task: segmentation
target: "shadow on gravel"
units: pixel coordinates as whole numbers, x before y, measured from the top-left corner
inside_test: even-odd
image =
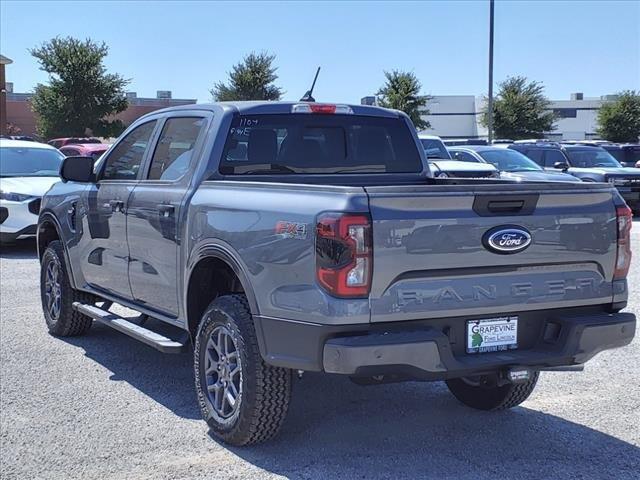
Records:
[[[202,418],[196,402],[192,362],[192,353],[171,355],[161,353],[106,326],[95,322],[88,334],[80,337],[68,337],[63,340],[84,350],[86,356],[113,372],[109,380],[126,382],[179,416],[188,419],[197,419]]]
[[[471,410],[459,404],[449,393],[443,383],[410,383],[363,387],[351,383],[347,378],[308,373],[300,380],[294,379],[293,397],[288,417],[279,436],[267,444],[243,448],[222,446],[256,467],[291,479],[363,478],[561,478],[636,479],[640,456],[640,449],[628,443],[565,419],[523,407],[504,412],[490,413]],[[64,339],[69,343],[82,348],[87,356],[113,372],[110,380],[126,382],[182,418],[200,419],[193,386],[191,354],[164,355],[98,323],[87,336]]]
[[[0,246],[0,259],[37,259],[37,249],[35,239],[29,239],[27,240],[19,240],[14,244]]]
[[[640,460],[640,449],[616,438],[552,415],[521,407],[509,411],[493,413],[474,411],[459,404],[449,393],[443,383],[411,383],[364,387],[356,386],[347,379],[306,373],[302,381],[296,382],[290,412],[279,437],[267,444],[246,448],[229,448],[238,456],[258,467],[288,478],[470,478],[589,478],[636,479]]]

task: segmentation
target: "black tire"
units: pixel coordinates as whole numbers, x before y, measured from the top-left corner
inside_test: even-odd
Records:
[[[482,381],[475,382],[475,379],[452,379],[446,381],[447,386],[453,395],[462,403],[470,407],[481,410],[494,411],[509,409],[514,407],[525,401],[530,395],[534,389],[538,380],[539,372],[534,372],[531,379],[525,383],[509,384],[498,386],[493,383],[486,384]]]
[[[203,314],[198,330],[194,350],[194,368],[197,397],[203,417],[214,434],[223,441],[236,446],[242,446],[266,441],[277,434],[286,416],[290,400],[292,376],[290,370],[269,365],[265,363],[260,355],[256,333],[247,300],[244,295],[237,294],[218,297],[209,306]],[[221,388],[220,383],[224,383],[225,377],[230,388],[232,383],[237,396],[233,410],[225,419],[224,403],[217,411],[214,405],[216,392]],[[219,349],[211,348],[212,342],[219,341],[219,332],[234,343],[226,360],[234,366],[222,365],[223,373],[218,373],[221,367]],[[240,370],[239,378],[229,375],[238,365],[229,360],[232,355],[239,360]]]
[[[84,334],[91,328],[92,319],[74,310],[72,306],[73,302],[92,303],[95,299],[92,295],[82,292],[73,289],[68,278],[63,247],[60,241],[52,241],[48,245],[42,257],[40,283],[42,307],[49,332],[53,335],[62,337],[71,336],[76,336]],[[52,309],[48,294],[47,279],[49,265],[57,270],[59,288],[60,294],[58,308]]]

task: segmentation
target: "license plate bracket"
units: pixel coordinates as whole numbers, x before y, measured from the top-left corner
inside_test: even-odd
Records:
[[[518,316],[514,315],[507,316],[481,319],[468,320],[466,324],[466,351],[470,354],[496,352],[518,349]]]

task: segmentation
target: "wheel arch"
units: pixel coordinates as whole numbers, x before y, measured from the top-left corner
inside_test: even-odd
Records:
[[[211,301],[221,295],[233,293],[243,293],[247,298],[251,313],[254,318],[259,315],[259,308],[254,291],[245,268],[231,249],[223,245],[217,244],[206,244],[195,249],[188,263],[184,293],[184,309],[187,319],[187,325],[192,341],[196,333],[202,314]]]
[[[37,253],[39,261],[41,261],[48,244],[56,240],[61,241],[65,258],[65,264],[66,272],[72,288],[76,289],[75,278],[72,271],[71,264],[67,249],[61,233],[62,229],[56,217],[50,212],[45,212],[40,214],[36,234]]]
[[[53,214],[47,212],[40,215],[36,233],[38,258],[41,259],[48,244],[52,241],[61,239],[59,223]]]

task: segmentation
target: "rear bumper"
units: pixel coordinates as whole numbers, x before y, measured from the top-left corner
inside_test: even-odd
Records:
[[[414,322],[406,322],[399,328],[362,331],[322,332],[325,327],[315,326],[287,325],[273,331],[272,318],[268,323],[260,322],[261,335],[266,334],[261,346],[266,361],[275,365],[304,370],[313,370],[355,376],[394,375],[417,379],[436,380],[489,373],[509,367],[522,366],[539,369],[583,364],[601,351],[620,347],[630,343],[635,334],[636,318],[632,313],[590,313],[575,315],[550,315],[543,319],[536,338],[529,342],[529,348],[504,352],[476,354],[465,354],[453,345],[451,337],[440,328],[421,325],[417,328]],[[282,341],[286,338],[290,343],[287,349]]]

